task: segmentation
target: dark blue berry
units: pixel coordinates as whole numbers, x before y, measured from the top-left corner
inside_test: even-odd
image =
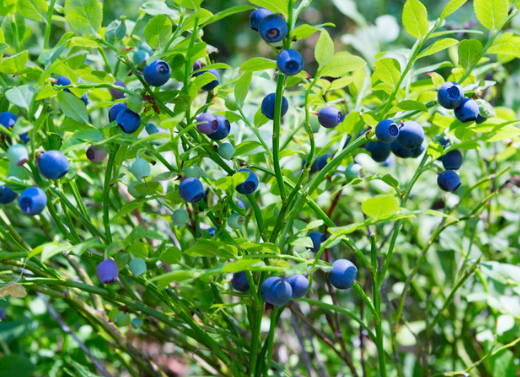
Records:
[[[122,103],[116,103],[110,107],[109,112],[109,122],[112,122],[116,120],[117,119],[117,115],[124,109],[126,108],[126,105]]]
[[[196,178],[185,178],[179,186],[179,191],[181,198],[187,202],[196,203],[204,198],[204,189],[202,184],[200,180]]]
[[[239,292],[247,292],[250,288],[249,283],[247,279],[246,273],[243,271],[232,274],[234,275],[231,282],[234,289]]]
[[[263,301],[274,306],[281,307],[288,303],[292,296],[292,288],[290,284],[285,280],[279,277],[273,276],[266,279],[262,284],[260,290],[261,296]]]
[[[17,197],[19,195],[7,187],[3,186],[0,186],[0,204],[7,204],[13,202]]]
[[[171,72],[170,66],[165,61],[161,60],[156,60],[145,67],[143,71],[143,75],[146,82],[151,86],[158,87],[162,86],[167,83],[170,78]]]
[[[457,170],[461,167],[463,162],[463,158],[462,153],[457,149],[455,149],[448,152],[441,157],[441,160],[443,165],[446,170]]]
[[[39,215],[44,209],[47,203],[47,199],[46,195],[43,190],[37,187],[29,187],[22,192],[18,201],[20,209],[27,215],[32,216]]]
[[[392,153],[396,156],[402,158],[410,158],[412,155],[412,150],[407,148],[405,148],[396,140],[390,144],[390,148]]]
[[[70,84],[72,83],[70,79],[64,76],[60,76],[57,81],[56,84],[62,86],[72,85]],[[86,93],[81,97],[81,100],[86,104],[84,105],[88,105],[88,97]],[[82,79],[80,78],[79,77],[77,83],[83,83]],[[70,93],[73,93],[67,88],[63,90]]]
[[[414,121],[405,121],[400,128],[399,133],[397,140],[401,145],[405,148],[413,149],[419,147],[423,142],[425,137],[425,133],[423,127],[418,123]]]
[[[215,237],[215,233],[217,229],[213,227],[209,228],[207,230],[209,233],[211,237]]]
[[[7,111],[0,113],[0,124],[7,129],[11,128],[16,123],[17,119],[16,115],[11,112]],[[5,133],[1,132],[0,133],[0,134],[5,135]]]
[[[289,76],[297,75],[302,70],[304,65],[304,61],[302,55],[298,51],[291,49],[287,49],[282,51],[281,51],[277,58],[277,66],[280,71],[281,72],[286,75]]]
[[[249,169],[245,168],[238,170],[240,172],[247,172],[250,174],[249,175],[245,181],[237,186],[236,187],[236,191],[244,195],[252,194],[257,189],[259,182],[258,178],[254,172]]]
[[[375,130],[375,134],[379,141],[386,143],[391,143],[396,140],[399,135],[399,128],[395,122],[391,120],[384,120],[379,122]]]
[[[216,118],[212,115],[208,113],[203,113],[198,116],[197,121],[197,127],[198,131],[204,134],[211,134],[217,131],[218,126],[219,124]]]
[[[329,271],[327,275],[328,279],[332,286],[338,289],[348,289],[352,287],[354,282],[357,275],[357,269],[355,265],[351,262],[345,259],[341,259],[336,261],[332,264],[332,270]]]
[[[109,91],[113,99],[116,100],[124,98],[125,94],[124,92],[116,89],[110,88],[109,87]],[[114,86],[118,86],[124,88],[126,88],[126,86],[124,82],[120,81],[115,81],[114,84]]]
[[[307,235],[307,237],[311,238],[312,244],[313,242],[313,247],[311,248],[307,248],[309,249],[316,253],[320,250],[322,242],[326,241],[326,237],[323,233],[317,232],[312,232]]]
[[[228,136],[230,132],[231,126],[230,128],[230,123],[227,118],[219,114],[213,114],[214,118],[217,120],[218,124],[216,131],[212,133],[207,135],[210,139],[215,140],[221,140]]]
[[[304,276],[300,274],[296,274],[287,278],[287,282],[291,285],[292,291],[292,299],[298,299],[304,297],[308,292],[310,287],[309,280]]]
[[[479,114],[476,120],[475,119],[476,124],[481,124],[485,122],[488,119]]]
[[[318,172],[319,171],[321,171],[328,163],[330,158],[331,159],[332,159],[332,155],[330,154],[324,154],[316,159]]]
[[[102,262],[98,265],[96,270],[96,274],[99,280],[104,284],[108,284],[116,282],[118,277],[119,269],[117,264],[113,260],[107,259]]]
[[[479,114],[479,108],[477,102],[474,100],[469,98],[465,98],[461,104],[456,108],[454,112],[457,119],[463,123],[474,121],[478,118]]]
[[[457,173],[452,170],[446,170],[438,175],[437,181],[438,185],[443,191],[450,192],[454,192],[460,187],[461,183],[460,178]]]
[[[414,148],[410,150],[411,152],[411,158],[416,158],[420,156],[425,150],[425,148],[422,144],[420,147]]]
[[[271,93],[264,98],[261,105],[261,111],[263,115],[272,120],[274,119],[275,113],[276,93]],[[287,113],[288,109],[288,102],[286,98],[282,96],[282,100],[281,117],[282,117]]]
[[[268,43],[273,43],[281,41],[287,36],[288,32],[288,25],[285,19],[281,15],[277,14],[272,14],[263,18],[260,22],[258,28],[258,32],[262,39]]]
[[[441,106],[447,109],[455,109],[461,104],[464,99],[464,91],[461,85],[457,83],[453,82],[446,82],[442,84],[438,91],[438,101]]]
[[[25,144],[27,144],[30,140],[28,132],[27,132],[20,134],[19,137],[21,141]]]
[[[56,150],[49,150],[41,155],[38,161],[38,167],[41,174],[48,179],[56,180],[61,178],[66,175],[69,169],[69,163],[67,157],[62,153]]]
[[[379,141],[373,141],[375,142],[370,142],[365,145],[365,149],[370,153],[373,160],[380,163],[384,162],[388,157],[390,154],[391,149],[390,144]]]
[[[0,321],[4,321],[6,317],[6,315],[3,309],[0,306]]]
[[[253,11],[250,16],[250,25],[253,30],[258,31],[259,23],[260,25],[261,20],[267,16],[271,15],[273,13],[269,10],[264,8],[260,8]]]
[[[125,106],[117,115],[116,120],[119,126],[125,133],[130,134],[138,130],[141,124],[141,119],[140,115],[134,112]]]
[[[338,126],[342,121],[343,117],[340,111],[336,107],[330,106],[326,106],[321,109],[318,114],[318,120],[321,125],[326,128],[334,128]]]
[[[438,140],[438,143],[444,147],[445,149],[451,146],[451,142],[448,136],[444,136]],[[436,135],[436,139],[437,138],[441,135]]]

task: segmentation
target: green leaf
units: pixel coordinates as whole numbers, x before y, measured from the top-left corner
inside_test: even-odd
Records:
[[[38,22],[43,22],[48,23],[46,18],[48,10],[48,6],[45,0],[18,0],[17,5],[17,11],[25,18]]]
[[[249,72],[260,71],[270,69],[276,69],[277,67],[276,62],[273,60],[268,59],[264,58],[252,58],[241,65],[240,70],[240,72]]]
[[[369,198],[363,202],[361,208],[363,213],[369,218],[379,219],[383,218],[387,218],[395,214],[400,210],[399,203],[398,199],[394,196],[391,195],[385,196],[380,195],[373,198]]]
[[[323,67],[331,62],[334,56],[334,43],[328,32],[326,30],[322,30],[314,51],[316,60],[319,64],[320,68]]]
[[[313,247],[313,243],[311,238],[309,237],[300,237],[302,238],[297,238],[295,241],[291,242],[291,245],[294,246],[308,247],[311,248]]]
[[[418,39],[422,39],[428,32],[429,28],[428,19],[428,15],[426,7],[418,0],[407,0],[404,6],[403,10],[402,19],[403,25],[406,31],[413,37]]]
[[[31,258],[37,255],[42,254],[41,261],[44,262],[49,259],[55,255],[72,249],[71,245],[64,243],[54,242],[50,242],[52,243],[47,243],[39,246],[33,249],[27,258]]]
[[[180,282],[188,280],[194,278],[194,272],[190,271],[174,271],[159,276],[159,277],[154,278],[150,281],[158,280],[157,285],[157,289],[162,290],[166,288],[171,282]]]
[[[164,2],[158,1],[149,1],[141,6],[140,11],[148,14],[154,16],[160,15],[164,15],[171,16],[174,20],[178,19],[179,15],[178,11],[170,8]]]
[[[490,47],[487,52],[489,54],[498,54],[512,56],[516,57],[520,57],[520,36],[512,33],[504,33],[497,38]]]
[[[396,59],[390,58],[384,58],[376,61],[374,67],[375,73],[380,80],[384,83],[390,86],[395,89],[398,83],[401,76],[401,71],[399,63]]]
[[[73,137],[80,140],[87,141],[98,142],[104,139],[104,134],[103,132],[99,130],[94,128],[89,128],[91,129],[82,130],[74,133]]]
[[[316,25],[311,25],[305,24],[301,25],[295,29],[291,32],[291,39],[301,40],[309,37],[318,31],[322,30],[326,26],[330,27],[334,27],[335,25],[331,23],[324,23],[326,24]]]
[[[0,63],[0,72],[8,74],[14,74],[21,70],[25,68],[28,60],[28,52],[29,51],[25,50],[20,53],[4,59]]]
[[[24,86],[15,87],[6,91],[5,95],[9,102],[14,105],[21,108],[28,110],[30,106],[32,99],[34,95],[34,87],[27,85],[22,85]]]
[[[173,246],[162,252],[160,257],[165,263],[170,264],[177,264],[181,261],[182,257],[182,253],[177,247]]]
[[[66,0],[64,9],[65,17],[71,29],[78,34],[87,34],[97,36],[99,30],[102,24],[102,7],[99,0]]]
[[[0,2],[0,15],[3,16],[14,13],[16,4],[16,0],[4,0]]]
[[[232,156],[240,156],[262,146],[262,144],[256,141],[246,141],[236,146],[234,155]]]
[[[401,102],[397,105],[401,110],[408,111],[412,111],[417,110],[421,111],[426,112],[428,111],[427,107],[421,102],[412,100],[406,100]]]
[[[144,31],[144,36],[146,41],[152,48],[157,49],[163,49],[169,40],[172,33],[172,22],[167,16],[163,15],[158,15],[150,20],[147,24]]]
[[[435,72],[432,72],[428,74],[432,80],[433,83],[436,88],[439,89],[445,82],[444,78],[442,76]]]
[[[440,18],[441,20],[447,17],[452,14],[463,5],[468,1],[466,0],[451,0],[445,7],[442,12]]]
[[[243,107],[246,98],[249,91],[252,78],[252,72],[246,72],[240,77],[235,86],[234,91],[236,103],[239,108]]]
[[[480,41],[473,39],[466,39],[461,41],[458,47],[458,65],[467,71],[475,64],[477,63],[479,58],[482,51],[482,45]]]
[[[475,13],[478,19],[483,26],[490,30],[498,30],[506,20],[508,15],[509,1],[507,0],[474,0],[474,7]]]
[[[10,355],[6,355],[0,358],[0,369],[2,372],[2,377],[29,377],[33,375],[35,368],[30,359],[24,356],[16,354],[12,354]]]
[[[237,261],[233,262],[227,264],[222,267],[222,272],[228,272],[232,273],[251,270],[250,269],[250,267],[254,265],[258,264],[258,266],[265,266],[265,264],[262,260],[258,259],[248,258],[242,258]]]
[[[363,68],[367,63],[361,58],[357,56],[349,54],[345,52],[338,52],[332,59],[332,61],[325,66],[320,70],[320,77],[342,77],[350,72],[356,71]]]
[[[236,14],[242,12],[257,9],[252,6],[246,5],[238,5],[240,6],[236,6],[229,8],[217,13],[204,22],[201,26],[204,27],[208,25],[216,22],[234,14]]]
[[[455,39],[451,38],[445,38],[436,41],[431,45],[420,53],[417,57],[417,59],[419,59],[423,57],[429,56],[446,49],[459,43],[459,41]]]
[[[281,13],[287,15],[288,11],[288,0],[250,0],[251,3],[257,5],[262,8],[265,8],[272,11],[274,13]]]
[[[82,100],[71,93],[62,91],[57,94],[59,104],[61,109],[65,114],[67,116],[79,122],[84,123],[88,123],[88,115],[85,103]]]

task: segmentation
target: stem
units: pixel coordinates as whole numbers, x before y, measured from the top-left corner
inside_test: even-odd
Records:
[[[273,144],[273,161],[274,169],[283,205],[286,205],[286,197],[282,171],[281,171],[279,154],[280,130],[281,121],[282,101],[283,97],[285,76],[282,74],[278,74],[276,94],[275,101],[275,111],[273,123],[273,134],[272,138]]]
[[[107,244],[112,244],[112,235],[110,226],[109,211],[109,197],[111,189],[110,188],[110,184],[112,177],[112,173],[114,165],[115,158],[117,153],[119,149],[119,145],[116,145],[113,152],[110,153],[106,171],[105,176],[103,195],[103,221],[107,240]]]
[[[56,0],[51,0],[49,6],[47,16],[47,20],[45,28],[44,43],[44,50],[47,50],[49,47],[50,36],[51,32],[52,22],[52,18],[54,7]]]
[[[380,373],[382,377],[386,377],[387,373],[386,368],[386,364],[384,350],[384,336],[381,321],[381,290],[379,289],[378,276],[378,261],[377,252],[376,237],[373,233],[370,235],[371,247],[371,258],[373,270],[371,271],[372,281],[373,297],[375,309],[377,316],[375,320],[375,326],[377,339],[376,346],[377,344]]]

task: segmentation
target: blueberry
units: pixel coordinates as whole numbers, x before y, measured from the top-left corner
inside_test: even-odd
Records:
[[[145,159],[141,158],[138,157],[133,163],[130,170],[131,170],[132,174],[139,180],[149,176],[150,172],[150,165]]]
[[[41,155],[38,161],[38,167],[42,175],[48,179],[56,180],[61,178],[66,175],[69,169],[69,163],[67,157],[62,153],[56,150],[49,150]]]
[[[28,132],[27,132],[20,134],[19,137],[21,141],[25,144],[27,144],[30,140]]]
[[[461,104],[456,108],[454,112],[457,119],[463,123],[474,121],[478,118],[479,114],[479,108],[477,102],[474,100],[469,98],[465,98]]]
[[[202,89],[209,92],[216,88],[220,83],[220,76],[217,70],[215,69],[209,69],[211,70],[197,72],[195,75],[196,77],[201,75],[207,72],[212,74],[216,79],[207,84],[202,87]]]
[[[193,66],[193,71],[196,71],[204,66],[204,64],[202,62],[198,61],[196,61]]]
[[[245,292],[249,291],[250,288],[249,283],[247,279],[246,273],[244,271],[240,271],[242,272],[233,273],[233,276],[231,282],[233,289],[234,289],[239,292]]]
[[[173,212],[172,217],[172,223],[176,226],[181,227],[179,226],[184,226],[188,221],[189,217],[187,212],[183,209],[178,209]]]
[[[462,153],[457,149],[455,149],[448,152],[441,157],[441,160],[443,165],[446,170],[457,170],[461,167],[463,162],[463,158]]]
[[[6,315],[3,309],[0,306],[0,321],[4,321],[6,317]]]
[[[150,135],[156,134],[160,132],[159,131],[157,127],[153,124],[151,123],[147,123],[145,127],[146,132]]]
[[[420,156],[425,150],[425,148],[422,144],[420,147],[414,148],[410,150],[411,154],[410,158],[416,158]]]
[[[228,219],[228,224],[231,228],[235,229],[239,229],[240,228],[244,225],[245,221],[245,217],[242,215],[238,213],[233,213]]]
[[[438,140],[438,143],[444,147],[445,149],[451,146],[451,142],[448,136],[444,136]],[[440,136],[441,135],[436,135],[436,138]]]
[[[197,127],[198,131],[204,134],[210,134],[216,132],[219,124],[218,123],[217,119],[212,115],[208,113],[203,113],[198,116],[197,121]]]
[[[240,193],[245,195],[252,194],[257,188],[259,183],[258,178],[254,172],[249,169],[245,168],[238,170],[240,172],[247,172],[250,174],[249,175],[245,181],[236,187],[236,191]]]
[[[193,177],[194,178],[199,178],[202,176],[202,172],[201,168],[195,165],[193,165],[184,169],[183,172],[184,175],[189,178]]]
[[[353,164],[348,165],[345,171],[345,174],[348,180],[352,180],[358,178],[360,178],[362,169],[362,166],[358,164],[355,163]]]
[[[399,128],[395,122],[391,120],[384,120],[379,122],[375,129],[375,133],[378,140],[385,143],[391,143],[396,140],[399,135]]]
[[[264,17],[260,22],[258,27],[258,31],[262,39],[268,43],[273,43],[281,41],[287,36],[288,32],[288,25],[285,19],[281,15],[277,14],[272,14]]]
[[[113,99],[116,100],[124,98],[125,94],[125,93],[119,90],[111,88],[109,88],[109,91]],[[118,86],[124,88],[126,88],[126,86],[124,82],[120,81],[115,81],[114,84],[114,86]]]
[[[412,150],[407,148],[405,148],[396,140],[390,144],[390,148],[392,153],[396,156],[402,158],[410,158],[412,155]]]
[[[460,178],[457,173],[452,170],[446,170],[439,174],[437,181],[438,185],[443,191],[450,192],[454,192],[460,187],[461,183]]]
[[[196,178],[185,178],[179,186],[179,192],[182,199],[193,204],[203,199],[204,195],[204,191],[203,186],[200,180]]]
[[[357,275],[357,269],[353,263],[345,259],[341,259],[336,261],[332,265],[332,270],[329,271],[327,275],[329,281],[331,285],[338,289],[348,289],[352,287],[354,282]]]
[[[57,80],[56,84],[60,86],[64,86],[71,85],[71,83],[72,83],[70,79],[64,76],[60,76]],[[87,94],[84,94],[81,98],[81,100],[86,104],[84,105],[88,105],[88,98]],[[80,78],[79,77],[77,83],[83,83],[82,79]],[[67,88],[63,90],[70,93],[73,93]]]
[[[141,124],[141,119],[140,115],[126,107],[120,111],[117,115],[116,120],[119,126],[125,133],[129,134],[133,133],[138,130]]]
[[[116,282],[118,277],[119,269],[117,264],[113,260],[107,259],[98,265],[96,270],[96,274],[99,280],[104,284],[108,284]]]
[[[312,232],[307,235],[307,237],[311,238],[313,244],[313,248],[307,248],[309,249],[316,253],[320,250],[322,242],[326,241],[326,237],[323,233],[317,232]]]
[[[219,146],[218,151],[219,155],[223,158],[227,160],[231,160],[235,151],[234,147],[229,143],[224,143]]]
[[[277,66],[280,71],[285,75],[290,76],[296,75],[302,71],[304,65],[304,61],[302,55],[297,51],[292,49],[288,49],[280,52],[277,58]]]
[[[139,49],[135,51],[133,55],[133,63],[137,66],[141,66],[150,56],[150,54],[146,51]]]
[[[2,185],[1,187],[0,185],[0,204],[7,204],[13,202],[17,197],[19,195],[7,187]]]
[[[454,109],[458,107],[463,102],[464,98],[464,91],[462,87],[458,83],[452,82],[446,82],[442,84],[438,91],[438,101],[441,106],[447,109]]]
[[[485,122],[488,119],[479,114],[476,120],[475,119],[476,124],[481,124]]]
[[[390,155],[391,149],[390,144],[379,141],[373,141],[375,142],[370,142],[365,145],[365,149],[370,153],[373,160],[380,163],[384,162],[388,157]]]
[[[143,198],[147,195],[139,191],[134,187],[140,184],[142,184],[142,182],[138,181],[132,181],[128,186],[128,193],[132,196],[137,199]]]
[[[246,209],[246,205],[244,201],[240,198],[237,198],[236,203],[237,207],[241,209]]]
[[[108,153],[107,149],[102,145],[92,145],[87,149],[86,154],[87,158],[92,162],[96,163],[101,162],[107,157]]]
[[[156,60],[145,67],[143,71],[143,75],[146,82],[151,86],[158,87],[162,86],[168,82],[170,78],[171,72],[170,66],[165,61],[161,60]]]
[[[141,50],[146,52],[151,55],[154,53],[154,49],[150,46],[144,41],[141,41],[139,47],[137,47]]]
[[[264,98],[261,105],[261,111],[263,115],[272,120],[274,119],[275,113],[276,93],[271,93]],[[282,101],[281,118],[287,113],[288,109],[288,102],[286,98],[282,96]]]
[[[112,122],[116,120],[119,113],[127,107],[125,104],[121,103],[116,103],[110,107],[109,112],[109,122]]]
[[[37,187],[29,187],[22,192],[19,199],[19,206],[22,211],[27,215],[32,216],[39,215],[44,209],[47,203],[47,199],[46,195],[43,190]]]
[[[272,14],[270,10],[262,8],[260,8],[253,11],[250,16],[250,25],[253,30],[258,31],[259,25],[262,19]]]
[[[228,136],[230,132],[231,126],[230,128],[230,123],[227,118],[219,114],[214,114],[214,116],[218,123],[217,130],[214,132],[208,135],[209,138],[216,141],[221,140]]]
[[[338,126],[342,121],[343,117],[340,111],[336,107],[330,106],[326,106],[321,109],[318,114],[318,120],[321,125],[326,128],[334,128]]]
[[[291,285],[292,291],[292,299],[298,299],[304,297],[308,292],[310,287],[309,280],[304,276],[300,274],[296,274],[287,278],[287,282]]]
[[[213,227],[209,228],[207,230],[209,234],[211,237],[215,237],[215,233],[217,229]]]
[[[330,158],[331,159],[332,159],[332,155],[330,154],[324,154],[316,159],[318,172],[319,171],[321,171],[328,163]]]
[[[22,166],[27,162],[29,158],[28,156],[28,152],[24,145],[20,144],[13,144],[15,145],[11,145],[8,149],[8,157],[11,164],[18,166]]]
[[[414,121],[405,121],[402,125],[399,131],[399,135],[397,141],[405,148],[413,149],[419,147],[423,142],[425,137],[425,133],[423,127],[418,123]]]
[[[274,306],[281,307],[288,303],[292,296],[292,288],[290,284],[285,280],[279,277],[272,276],[263,281],[260,290],[261,296],[263,301]]]
[[[7,129],[12,127],[16,123],[17,119],[16,115],[11,112],[7,111],[0,113],[0,124]],[[0,134],[5,135],[5,133],[1,132],[0,133]]]

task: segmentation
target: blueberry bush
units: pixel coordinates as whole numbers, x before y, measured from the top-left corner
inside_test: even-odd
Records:
[[[519,2],[504,0],[443,0],[430,9],[418,0],[390,5],[398,16],[384,15],[369,21],[351,0],[334,0],[331,5],[318,0],[250,0],[248,4],[226,5],[224,1],[180,0],[128,2],[129,15],[118,17],[102,8],[126,3],[94,0],[3,0],[0,4],[0,376],[7,376],[334,376],[519,376],[520,368],[519,188],[518,76],[516,58],[520,58]],[[213,30],[234,24],[221,43],[246,33],[252,57],[223,59],[211,43]],[[332,23],[312,23],[322,7],[350,26],[340,37]],[[461,13],[475,20],[456,29],[450,20]]]

